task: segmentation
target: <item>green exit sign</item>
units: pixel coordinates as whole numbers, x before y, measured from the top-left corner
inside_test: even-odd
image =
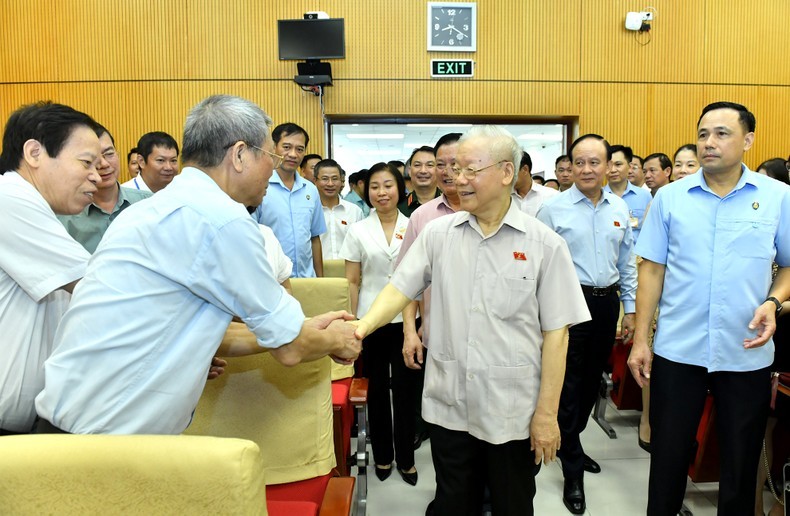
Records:
[[[450,59],[431,59],[431,76],[435,78],[468,78],[473,77],[474,69],[474,60]]]

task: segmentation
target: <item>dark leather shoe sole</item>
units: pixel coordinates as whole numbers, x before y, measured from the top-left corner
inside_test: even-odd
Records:
[[[601,468],[599,464],[588,456],[585,456],[583,466],[584,471],[588,472],[592,474],[596,474],[601,472]]]
[[[574,514],[580,515],[585,513],[586,509],[586,505],[584,501],[570,501],[563,497],[563,502],[568,511]]]
[[[651,453],[651,447],[650,442],[647,442],[641,439],[641,437],[638,437],[638,441],[639,447],[646,451],[646,452]]]

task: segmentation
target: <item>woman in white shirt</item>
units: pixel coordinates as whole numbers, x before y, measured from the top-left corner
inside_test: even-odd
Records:
[[[368,401],[372,446],[376,475],[382,481],[390,476],[393,458],[404,481],[412,485],[417,484],[417,472],[414,466],[414,445],[415,421],[413,407],[416,371],[406,368],[402,355],[403,335],[402,317],[400,313],[392,322],[369,335],[363,342],[362,361],[364,375],[369,378]],[[398,203],[405,198],[405,184],[402,176],[392,166],[385,163],[377,163],[370,168],[364,187],[364,200],[373,208],[368,217],[351,225],[345,238],[340,255],[345,260],[346,276],[350,284],[352,310],[360,319],[369,309],[374,299],[391,278],[408,223],[408,218],[397,209]],[[394,418],[389,399],[390,367],[392,372],[392,395]]]

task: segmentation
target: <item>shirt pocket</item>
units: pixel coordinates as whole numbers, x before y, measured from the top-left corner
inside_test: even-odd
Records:
[[[425,377],[424,392],[424,396],[441,402],[450,406],[456,406],[459,402],[459,366],[457,360],[442,360],[433,358],[429,366],[430,371]]]
[[[724,238],[725,251],[734,253],[740,257],[756,259],[773,260],[774,256],[774,240],[777,222],[755,219],[753,220],[724,220],[720,221],[721,234]]]
[[[491,306],[491,313],[499,319],[508,319],[521,317],[527,313],[529,309],[531,300],[534,299],[536,290],[536,280],[527,276],[516,277],[514,276],[499,276],[495,283],[496,288],[492,291],[490,300]]]
[[[521,366],[488,366],[488,407],[491,415],[508,418],[522,417],[533,412],[536,398],[537,398],[536,385],[532,366],[528,365]]]

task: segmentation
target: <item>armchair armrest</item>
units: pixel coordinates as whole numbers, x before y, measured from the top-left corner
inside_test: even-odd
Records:
[[[368,378],[353,378],[349,392],[349,402],[356,407],[367,403]]]
[[[334,477],[329,480],[319,512],[319,516],[347,516],[351,514],[355,481],[355,477]]]

